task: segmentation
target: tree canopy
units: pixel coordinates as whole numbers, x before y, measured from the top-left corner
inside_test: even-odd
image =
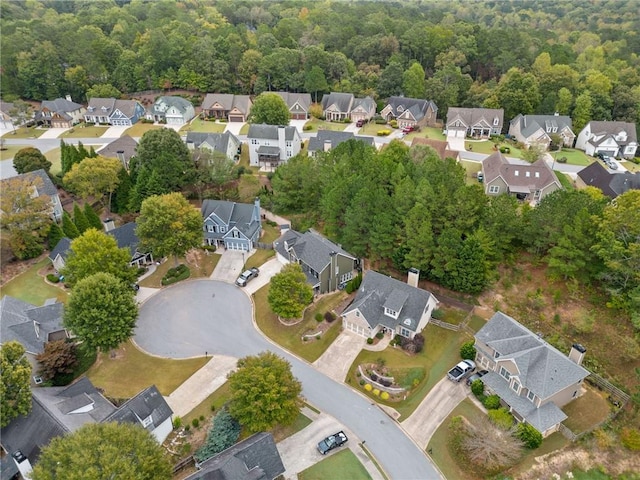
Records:
[[[257,124],[282,125],[288,125],[290,118],[290,113],[287,105],[283,99],[277,94],[264,92],[254,100],[248,120],[251,123]]]
[[[122,480],[171,480],[171,465],[162,447],[146,429],[134,424],[109,422],[103,423],[87,424],[70,434],[54,438],[43,450],[32,474],[32,480],[53,480],[59,478],[78,480],[88,478]]]
[[[237,370],[228,375],[228,379],[232,397],[229,404],[229,412],[244,428],[253,433],[271,429],[277,425],[289,425],[297,418],[301,404],[300,394],[302,389],[301,383],[292,375],[290,363],[271,352],[263,352],[258,355],[245,357],[238,361]]]
[[[272,277],[269,288],[268,299],[269,304],[273,312],[279,316],[287,319],[300,318],[306,306],[310,304],[313,299],[313,291],[310,285],[306,282],[306,277],[298,263],[290,263],[285,265],[281,272]]]
[[[21,344],[15,341],[7,341],[0,348],[0,375],[1,379],[0,388],[0,402],[2,414],[0,417],[0,426],[3,427],[9,424],[15,418],[20,415],[26,415],[30,412],[32,404],[30,384],[32,369],[28,360],[25,356],[25,349]]]
[[[43,155],[39,149],[32,147],[27,147],[18,151],[13,158],[13,165],[16,171],[21,174],[41,169],[45,170],[48,173],[52,163]]]
[[[119,172],[123,167],[120,161],[116,158],[96,157],[90,157],[83,159],[79,164],[74,164],[64,177],[65,185],[72,191],[85,199],[92,196],[101,200],[108,210],[110,209],[111,197],[119,182]],[[108,201],[104,201],[104,196],[108,196]]]

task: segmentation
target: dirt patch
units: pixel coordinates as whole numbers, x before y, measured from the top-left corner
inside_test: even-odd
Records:
[[[49,254],[45,253],[36,258],[22,261],[16,260],[14,257],[13,261],[2,262],[1,267],[1,281],[0,285],[3,285],[27,270],[40,261],[45,258]]]

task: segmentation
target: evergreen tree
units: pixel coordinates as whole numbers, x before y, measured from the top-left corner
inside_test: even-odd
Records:
[[[132,189],[132,182],[129,174],[123,167],[119,172],[119,182],[117,187],[113,194],[112,201],[112,211],[118,213],[127,213],[129,210],[129,205]]]
[[[217,413],[214,418],[212,427],[209,431],[204,445],[196,452],[195,457],[201,462],[206,460],[215,454],[219,453],[235,444],[239,437],[241,429],[240,425],[228,412],[226,407]]]
[[[47,239],[49,248],[51,250],[53,250],[62,238],[65,236],[63,231],[57,223],[53,222],[49,231]]]
[[[73,221],[77,228],[80,234],[84,233],[87,229],[91,227],[91,226],[84,214],[82,210],[77,203],[74,203],[73,217]]]
[[[65,210],[62,219],[62,229],[65,236],[71,239],[77,238],[80,234],[78,229],[72,220],[69,214]]]
[[[93,209],[89,203],[85,203],[84,208],[84,215],[89,223],[90,227],[96,228],[98,231],[103,230],[103,223],[98,215]]]

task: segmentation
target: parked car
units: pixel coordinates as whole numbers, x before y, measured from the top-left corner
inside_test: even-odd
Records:
[[[614,159],[611,157],[605,157],[605,162],[608,167],[613,170],[617,170],[618,168],[618,166]]]
[[[259,269],[255,267],[252,268],[245,271],[240,275],[236,281],[236,285],[243,287],[252,279],[258,276],[259,274]]]
[[[489,372],[487,371],[489,370],[482,370],[473,374],[467,378],[466,383],[467,385],[471,385],[474,381],[480,379]]]
[[[359,128],[364,126],[365,121],[362,119],[358,119],[356,123],[356,127],[358,127]]]
[[[402,128],[402,133],[407,134],[413,132],[415,129],[415,127],[411,125],[408,125]]]
[[[465,359],[459,363],[448,372],[447,376],[451,381],[459,382],[471,374],[476,367],[475,363],[471,360]]]
[[[341,431],[327,437],[318,443],[317,447],[319,452],[323,455],[326,455],[330,451],[341,446],[346,443],[348,439],[346,435],[343,431]]]
[[[604,160],[606,156],[601,152],[596,152],[595,155],[595,157],[599,159]]]
[[[484,179],[484,175],[483,172],[479,171],[477,174],[477,178],[478,182],[482,183]]]

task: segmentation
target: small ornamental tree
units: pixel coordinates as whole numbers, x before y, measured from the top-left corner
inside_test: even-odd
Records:
[[[468,342],[465,342],[460,348],[460,355],[462,359],[466,359],[471,360],[475,359],[476,353],[476,351],[473,340]]]
[[[516,435],[524,444],[527,448],[532,449],[536,449],[542,444],[543,438],[541,433],[531,425],[526,423],[520,423],[517,427],[516,431]]]
[[[62,229],[65,236],[71,239],[77,238],[80,234],[79,230],[73,222],[70,215],[64,210],[62,220]]]
[[[9,341],[0,346],[0,375],[1,379],[0,388],[0,428],[8,425],[10,421],[20,415],[26,415],[30,412],[32,403],[31,397],[30,382],[32,370],[31,366],[28,360],[25,356],[25,349],[21,344],[15,341]]]
[[[306,277],[299,264],[291,263],[285,266],[281,271],[271,279],[268,296],[268,302],[273,312],[280,317],[287,319],[300,318],[305,307],[310,304],[313,299],[313,291],[310,285],[306,282]]]
[[[230,447],[235,444],[239,437],[241,429],[240,425],[229,413],[226,409],[222,409],[214,417],[212,426],[208,433],[205,443],[195,454],[196,459],[201,462],[222,451]]]
[[[52,223],[50,229],[48,233],[47,239],[48,245],[50,250],[53,250],[60,240],[65,236],[63,231],[57,223]]]
[[[45,343],[44,352],[40,354],[36,357],[40,365],[39,375],[45,380],[51,380],[57,375],[63,375],[72,373],[78,362],[75,343],[63,340],[59,340]]]
[[[42,153],[39,149],[32,147],[28,147],[20,150],[16,153],[13,159],[13,165],[16,171],[21,174],[42,169],[48,173],[50,168],[52,165]]]

